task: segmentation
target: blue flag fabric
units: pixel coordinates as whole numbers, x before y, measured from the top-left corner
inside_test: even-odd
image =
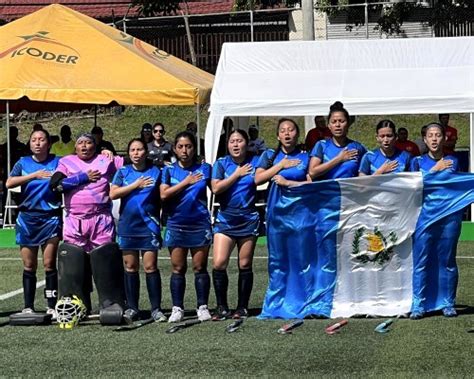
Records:
[[[474,201],[474,175],[437,173],[423,176],[419,173],[402,173],[388,175],[321,181],[288,188],[273,185],[270,191],[267,208],[267,227],[269,258],[269,283],[260,318],[303,318],[310,315],[333,317],[347,317],[357,314],[392,315],[406,313],[412,308],[421,308],[425,311],[441,308],[454,299],[457,276],[455,265],[455,248],[459,235],[461,210]],[[439,241],[430,245],[430,252],[425,247],[428,240]],[[433,261],[432,257],[435,252],[440,259]]]

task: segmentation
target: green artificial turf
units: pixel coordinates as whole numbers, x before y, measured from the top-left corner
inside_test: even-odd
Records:
[[[57,326],[33,327],[0,326],[0,377],[229,377],[233,376],[298,377],[394,377],[398,378],[417,377],[471,377],[474,336],[466,331],[474,327],[474,242],[460,242],[458,253],[458,260],[460,279],[457,301],[460,314],[455,320],[436,315],[416,321],[397,319],[388,334],[378,334],[373,331],[381,319],[352,319],[337,335],[325,335],[324,328],[334,322],[330,320],[305,320],[304,325],[288,335],[277,334],[277,329],[283,324],[283,320],[259,321],[254,316],[246,320],[240,330],[232,334],[224,332],[230,321],[203,323],[172,334],[165,334],[168,324],[151,324],[137,330],[123,333],[113,332],[114,327],[102,327],[93,321],[69,331],[60,330]],[[17,251],[8,249],[0,252],[0,264],[0,295],[21,287],[21,265]],[[267,284],[267,271],[266,248],[258,245],[254,262],[255,282],[251,303],[253,315],[259,312]],[[5,323],[8,315],[22,308],[22,296],[18,295],[0,302],[0,324]],[[169,282],[170,260],[159,259],[163,279],[164,309],[170,309]],[[185,305],[188,318],[194,315],[195,299],[192,275],[188,273]],[[232,260],[229,268],[231,305],[235,305],[237,276],[236,261]],[[141,305],[144,310],[149,308],[143,279]],[[36,307],[43,310],[42,289],[38,289]],[[211,289],[210,306],[214,306],[214,295]]]

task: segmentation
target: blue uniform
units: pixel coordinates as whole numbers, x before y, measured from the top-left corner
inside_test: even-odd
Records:
[[[429,226],[424,233],[414,234],[413,253],[413,292],[412,312],[425,312],[437,310],[444,308],[454,307],[458,280],[458,272],[456,261],[457,244],[461,231],[463,210],[442,218]],[[428,155],[428,154],[412,158],[411,171],[420,171],[424,174],[429,174],[431,169],[436,165],[437,161]],[[453,160],[453,166],[444,172],[458,172],[458,159],[451,155],[445,155],[444,160]],[[435,287],[438,291],[428,291],[429,287]],[[443,252],[439,254],[433,254],[433,251]],[[433,248],[434,244],[438,248]]]
[[[365,147],[361,144],[359,142],[348,139],[347,144],[341,147],[337,146],[332,139],[322,140],[317,142],[310,154],[311,157],[315,157],[320,159],[321,163],[325,163],[338,156],[343,149],[353,150],[354,149],[358,151],[357,159],[346,161],[334,167],[318,179],[322,180],[327,179],[348,178],[358,176],[360,163],[364,155],[367,151]]]
[[[383,154],[380,148],[377,149],[367,152],[363,157],[361,161],[359,171],[364,174],[369,175],[374,174],[376,170],[380,168],[386,161],[395,161],[399,163],[396,169],[391,172],[393,173],[409,171],[410,165],[411,155],[407,152],[396,149],[393,155],[389,157]]]
[[[413,157],[411,163],[410,167],[410,171],[420,171],[423,173],[429,173],[432,168],[436,165],[437,161],[429,156],[429,154],[425,154],[421,156]],[[452,160],[453,164],[451,168],[446,170],[448,172],[455,172],[459,170],[459,166],[457,157],[450,155],[443,156],[444,160]]]
[[[275,150],[271,149],[267,149],[261,156],[257,164],[257,168],[261,168],[265,169],[265,170],[278,163],[286,157],[289,159],[298,159],[302,162],[297,166],[281,170],[277,173],[285,178],[285,179],[295,181],[305,181],[308,169],[309,161],[309,157],[307,153],[302,151],[298,149],[293,150],[291,153],[287,154],[280,150],[275,156]],[[273,162],[270,161],[273,159]]]
[[[158,250],[161,246],[161,240],[159,220],[160,210],[159,203],[160,205],[159,187],[161,179],[161,174],[160,169],[154,166],[148,167],[142,171],[138,171],[131,165],[127,165],[118,170],[113,179],[111,184],[121,187],[127,186],[133,183],[142,176],[153,178],[153,185],[143,188],[136,189],[121,199],[120,210],[120,216],[118,224],[118,241],[122,250]]]
[[[251,164],[253,168],[250,174],[241,177],[229,188],[223,193],[217,196],[220,207],[215,220],[213,228],[214,233],[222,233],[232,237],[256,236],[258,234],[259,222],[259,216],[255,206],[256,187],[255,182],[255,171],[259,158],[256,156],[247,157],[241,164],[236,163],[229,154],[228,156],[218,159],[213,168],[212,179],[225,179],[232,175],[238,167],[247,164]]]
[[[20,245],[29,246],[39,246],[45,243],[49,239],[57,236],[61,237],[62,226],[61,207],[61,199],[59,195],[51,191],[49,187],[49,178],[31,180],[21,186],[21,202],[19,206],[20,212],[16,222],[16,243]],[[37,171],[44,170],[54,174],[58,165],[59,158],[50,154],[44,162],[37,162],[32,156],[22,157],[14,166],[9,176],[25,176]]]
[[[196,163],[187,168],[182,168],[177,161],[171,165],[164,167],[162,177],[162,184],[166,184],[172,186],[176,185],[185,179],[188,175],[198,173],[203,174],[203,180],[186,187],[183,191],[163,203],[163,208],[168,216],[165,238],[165,245],[169,247],[198,247],[210,245],[212,236],[210,214],[207,205],[207,186],[209,185],[211,177],[211,166],[206,163]]]

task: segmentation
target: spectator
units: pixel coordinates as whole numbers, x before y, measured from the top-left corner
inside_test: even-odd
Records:
[[[226,117],[223,122],[223,132],[220,137],[218,147],[217,158],[227,155],[227,141],[231,131],[233,130],[234,124],[233,126],[233,121],[230,117]]]
[[[55,154],[55,155],[60,157],[71,154],[75,153],[75,144],[71,137],[71,128],[67,125],[62,125],[60,132],[61,140],[53,144],[51,148],[51,154]]]
[[[195,122],[189,122],[186,126],[186,131],[187,131],[193,134],[199,142],[199,148],[200,150],[199,155],[200,157],[204,157],[205,154],[204,139],[198,136],[197,133],[197,123]],[[201,161],[201,158],[200,160],[198,156],[198,161]]]
[[[173,151],[173,147],[164,137],[166,132],[165,128],[163,124],[158,122],[154,124],[152,134],[153,132],[153,142],[148,143],[147,147],[148,151],[148,158],[152,161],[154,165],[161,168],[175,161]]]
[[[308,132],[305,141],[305,146],[307,151],[311,151],[315,144],[320,140],[332,138],[332,134],[327,126],[325,116],[315,116],[314,121],[315,127]]]
[[[457,133],[457,129],[449,125],[450,114],[439,114],[439,123],[444,127],[445,131],[446,139],[444,143],[443,152],[446,155],[450,154],[454,154],[456,144],[458,138]]]
[[[100,151],[107,150],[111,151],[115,156],[117,154],[115,149],[112,143],[103,139],[103,135],[104,135],[102,128],[97,126],[94,126],[91,131],[91,135],[94,137],[96,145],[96,153],[100,155]]]
[[[397,139],[395,143],[395,147],[399,150],[403,151],[407,151],[409,153],[413,156],[419,156],[420,154],[420,150],[415,142],[408,140],[408,131],[406,128],[402,127],[398,129],[397,135]]]
[[[426,126],[423,126],[420,131],[420,137],[415,140],[415,143],[419,149],[420,155],[426,154],[428,152],[428,148],[424,141],[424,139],[426,132]]]
[[[268,148],[266,148],[264,140],[261,138],[259,138],[259,131],[257,126],[255,125],[250,125],[248,131],[249,137],[249,141],[247,149],[247,151],[256,155],[260,155]]]
[[[140,137],[146,144],[148,144],[153,141],[153,137],[152,133],[153,127],[150,123],[144,123],[141,130]]]

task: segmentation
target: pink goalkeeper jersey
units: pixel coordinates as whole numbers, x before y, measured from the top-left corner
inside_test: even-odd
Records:
[[[72,190],[64,193],[66,213],[78,216],[90,216],[107,211],[111,211],[111,201],[109,195],[109,183],[116,171],[123,166],[123,158],[116,156],[112,162],[106,157],[102,155],[98,155],[88,161],[83,161],[76,155],[69,155],[60,159],[57,170],[67,176],[72,176],[92,170],[98,170],[101,174],[101,178],[96,182],[83,184]]]

